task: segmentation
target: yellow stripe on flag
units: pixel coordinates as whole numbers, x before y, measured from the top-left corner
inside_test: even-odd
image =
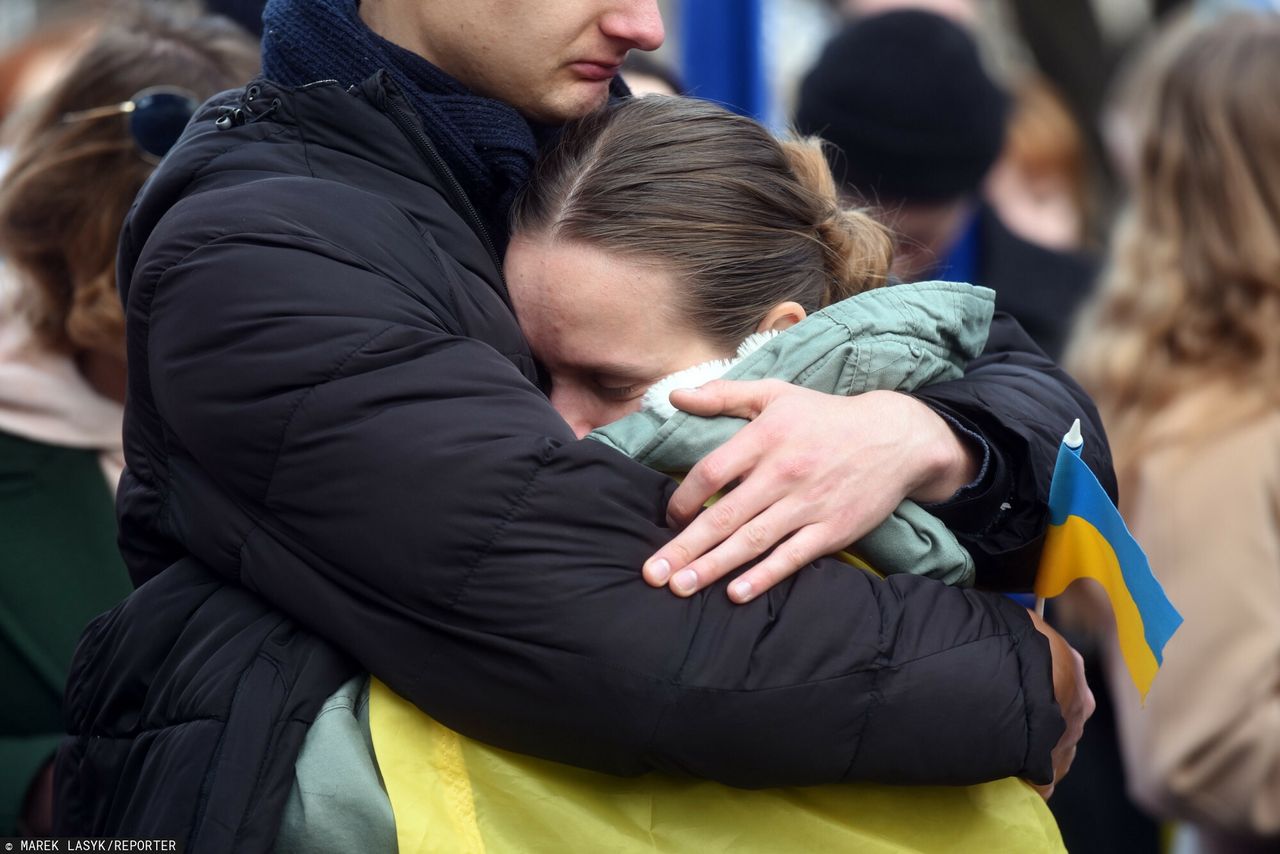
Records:
[[[1057,597],[1077,578],[1092,578],[1102,585],[1111,603],[1115,616],[1121,651],[1143,700],[1149,690],[1159,665],[1145,637],[1143,620],[1137,604],[1127,586],[1115,551],[1095,526],[1079,516],[1071,515],[1060,525],[1051,525],[1048,530],[1035,585],[1035,595],[1045,598]]]
[[[707,781],[652,772],[640,777],[616,777],[500,750],[463,737],[438,723],[375,679],[370,685],[369,720],[377,760],[394,813],[399,854],[495,854],[576,851],[642,854],[732,851],[736,854],[774,854],[781,851],[831,851],[869,854],[1066,854],[1057,826],[1043,799],[1025,781],[1009,778],[969,787],[909,787],[850,783],[781,789],[737,790]]]

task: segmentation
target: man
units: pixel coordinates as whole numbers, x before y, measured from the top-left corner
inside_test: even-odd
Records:
[[[1092,285],[1096,267],[1084,256],[1045,248],[1015,235],[982,198],[983,185],[1004,144],[1008,98],[984,70],[974,41],[962,26],[933,13],[909,8],[852,20],[829,43],[801,85],[796,114],[797,128],[831,142],[832,165],[842,177],[847,196],[877,209],[877,215],[902,235],[894,271],[906,281],[935,278],[985,285],[997,291],[997,308],[1014,316],[1050,358],[1060,357],[1076,310]]]
[[[68,691],[70,739],[58,758],[63,832],[183,837],[191,850],[266,850],[272,846],[301,740],[326,696],[365,669],[450,727],[503,747],[625,775],[661,768],[752,786],[862,779],[955,784],[1017,774],[1047,786],[1064,771],[1091,701],[1071,650],[1006,598],[903,577],[883,582],[822,559],[747,606],[729,601],[722,584],[686,599],[644,588],[640,565],[714,574],[716,560],[746,561],[795,534],[755,569],[760,589],[880,521],[905,494],[932,501],[972,549],[989,584],[1028,584],[1044,525],[1047,482],[1062,420],[1096,417],[1082,394],[1005,320],[968,378],[915,397],[839,399],[766,385],[720,386],[684,401],[691,408],[759,416],[680,487],[595,442],[577,441],[537,387],[538,374],[507,303],[499,265],[508,205],[529,172],[538,133],[603,105],[627,50],[656,48],[663,32],[652,0],[571,0],[550,15],[535,0],[486,0],[449,4],[379,0],[275,0],[266,13],[264,80],[208,104],[140,199],[122,239],[121,266],[130,325],[129,471],[118,498],[122,548],[139,591],[88,629]],[[664,520],[686,521],[710,492],[739,477],[743,484],[673,540]],[[751,520],[781,506],[783,524]],[[1091,462],[1108,473],[1105,448]]]

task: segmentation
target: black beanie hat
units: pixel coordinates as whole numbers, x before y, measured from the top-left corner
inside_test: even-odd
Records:
[[[922,202],[946,200],[975,193],[1003,146],[1008,97],[985,72],[973,40],[966,31],[942,16],[916,10],[902,10],[852,21],[831,40],[801,84],[796,117],[797,131],[825,139],[837,150],[828,152],[836,178],[860,195],[874,201]]]

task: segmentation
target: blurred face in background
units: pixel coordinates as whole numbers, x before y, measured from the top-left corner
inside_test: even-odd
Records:
[[[664,41],[664,31],[656,0],[507,0],[453,0],[449,3],[424,0],[364,0],[359,13],[374,31],[427,59],[477,93],[509,103],[532,120],[555,125],[584,115],[606,103],[610,84],[631,49],[654,50]]]
[[[1003,224],[1024,239],[1042,246],[1060,251],[1078,250],[1082,245],[1083,217],[1073,188],[1061,174],[1052,172],[1031,173],[1018,162],[1010,159],[1001,159],[986,180],[985,193],[996,209]]]
[[[1008,124],[1004,150],[985,181],[984,193],[1006,226],[1025,239],[1043,246],[1064,251],[1079,249],[1084,240],[1089,201],[1087,154],[1083,135],[1065,102],[1052,84],[1037,75],[1029,75],[1016,86],[1012,117]]]

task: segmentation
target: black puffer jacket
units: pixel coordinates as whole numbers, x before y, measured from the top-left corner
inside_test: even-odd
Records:
[[[143,193],[124,233],[121,278],[127,285],[130,375],[126,444],[129,466],[119,496],[122,546],[139,591],[87,630],[68,692],[70,738],[58,766],[60,826],[64,833],[177,835],[194,850],[263,850],[273,837],[302,732],[324,697],[357,667],[369,670],[447,725],[496,745],[624,775],[667,768],[748,786],[868,779],[908,783],[963,783],[1017,774],[1045,782],[1062,722],[1053,699],[1047,644],[1009,599],[903,576],[884,582],[825,560],[748,606],[732,606],[720,586],[687,600],[645,586],[638,566],[669,534],[662,521],[672,482],[592,441],[577,441],[539,389],[537,372],[507,304],[498,267],[407,108],[380,76],[351,91],[324,84],[286,92],[262,83],[223,99],[244,112],[216,125],[208,107]],[[996,445],[985,491],[944,511],[960,529],[989,528],[967,539],[983,569],[1028,582],[1057,437],[1076,415],[1097,421],[1079,392],[1004,320],[971,378],[930,391],[933,402]],[[1093,462],[1109,472],[1103,442]]]

